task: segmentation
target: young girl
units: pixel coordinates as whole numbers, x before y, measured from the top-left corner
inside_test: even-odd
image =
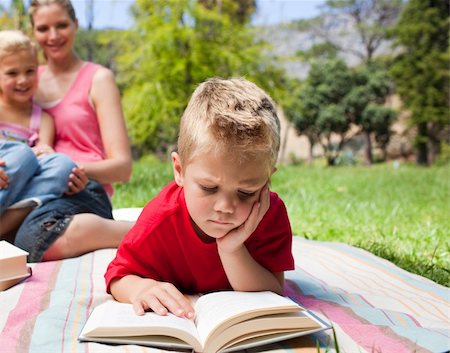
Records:
[[[69,176],[76,165],[68,156],[54,152],[52,148],[54,137],[54,125],[51,116],[41,111],[40,107],[32,103],[32,98],[37,88],[37,52],[30,39],[19,31],[0,31],[0,158],[2,162],[0,169],[0,234],[6,234],[14,229],[14,218],[12,210],[22,208],[21,212],[28,212],[34,207],[61,196],[68,188]]]
[[[117,221],[113,220],[111,199],[114,183],[129,181],[132,169],[132,159],[125,121],[122,110],[120,92],[116,84],[113,72],[105,67],[81,59],[75,52],[74,45],[78,28],[78,22],[72,3],[68,0],[32,0],[28,9],[35,40],[42,50],[47,62],[38,68],[39,83],[35,101],[54,118],[56,134],[54,149],[71,157],[79,167],[71,174],[85,181],[74,195],[65,194],[60,198],[52,200],[41,207],[32,210],[23,221],[16,234],[15,245],[29,252],[28,261],[32,262],[54,260],[77,256],[97,249],[117,247],[134,222]]]

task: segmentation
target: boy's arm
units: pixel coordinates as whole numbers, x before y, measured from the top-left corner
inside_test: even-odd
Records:
[[[284,272],[273,273],[262,266],[252,257],[244,243],[255,230],[270,206],[270,194],[268,186],[265,186],[261,192],[259,201],[253,205],[253,208],[247,220],[238,228],[233,230],[224,237],[217,240],[218,250],[225,272],[230,283],[234,290],[241,291],[272,291],[282,295],[284,282]]]
[[[128,275],[118,279],[114,279],[111,283],[110,290],[115,299],[121,302],[132,303],[136,315],[143,315],[146,310],[151,310],[160,315],[165,315],[170,312],[177,316],[190,319],[194,317],[194,310],[189,300],[171,283],[158,281],[148,278],[144,278],[134,275]]]
[[[262,266],[250,255],[244,244],[240,249],[233,253],[223,253],[219,252],[223,266],[229,281],[234,290],[239,291],[272,291],[281,295],[283,293],[284,277],[284,272],[273,273]]]

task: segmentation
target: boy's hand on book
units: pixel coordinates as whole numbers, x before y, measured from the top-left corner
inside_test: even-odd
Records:
[[[162,282],[151,280],[152,284],[149,286],[144,287],[132,301],[132,303],[134,310],[137,315],[143,315],[145,311],[151,310],[160,315],[167,315],[169,312],[179,317],[185,317],[189,319],[194,319],[194,310],[190,302],[173,284],[166,282]]]
[[[233,253],[243,246],[244,243],[255,230],[269,208],[270,204],[270,194],[268,185],[266,184],[261,191],[259,200],[254,204],[250,213],[246,221],[240,226],[230,231],[226,236],[217,239],[217,245],[220,252]]]

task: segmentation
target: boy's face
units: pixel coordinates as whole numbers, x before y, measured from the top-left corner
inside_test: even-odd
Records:
[[[269,178],[265,161],[259,159],[253,160],[240,164],[228,154],[209,154],[198,156],[182,168],[178,153],[173,153],[172,158],[175,176],[175,180],[179,186],[183,186],[188,212],[198,231],[216,239],[223,237],[232,230],[243,224],[247,219],[255,202],[259,201],[261,190],[267,183]]]
[[[13,104],[17,103],[21,104],[30,100],[35,92],[37,85],[37,72],[36,74],[37,64],[36,58],[29,50],[22,50],[14,54],[9,55],[0,59],[0,91],[2,95],[2,99],[7,103]]]

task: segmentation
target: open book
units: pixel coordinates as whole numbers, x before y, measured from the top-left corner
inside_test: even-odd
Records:
[[[196,299],[194,307],[196,316],[194,321],[177,317],[171,314],[160,316],[152,312],[148,312],[141,316],[135,314],[131,305],[112,301],[108,301],[96,307],[88,319],[79,337],[79,341],[90,341],[121,344],[136,344],[177,349],[192,349],[197,352],[209,353],[226,352],[254,347],[316,332],[329,328],[331,327],[288,298],[269,292],[246,292],[224,291],[203,295]]]

